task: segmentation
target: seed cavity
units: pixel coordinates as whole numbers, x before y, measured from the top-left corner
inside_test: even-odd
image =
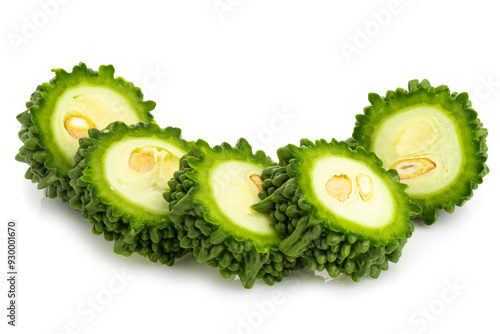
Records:
[[[409,179],[414,178],[427,173],[436,167],[436,164],[428,158],[411,158],[407,159],[403,159],[396,162],[389,169],[396,169],[399,175],[401,180]]]
[[[367,201],[372,197],[374,189],[373,184],[371,177],[365,174],[361,173],[356,176],[356,181],[361,199],[366,202]]]
[[[138,173],[145,173],[149,172],[154,169],[155,163],[155,158],[153,152],[134,152],[130,155],[128,163],[130,168]]]
[[[396,151],[402,156],[406,156],[430,151],[431,146],[435,143],[438,138],[438,129],[434,121],[427,117],[423,117],[412,120],[412,124],[405,129],[396,146]]]
[[[77,116],[71,116],[66,119],[64,123],[65,128],[69,135],[75,139],[79,139],[83,137],[88,137],[88,130],[95,127],[94,123],[89,119],[82,115]]]
[[[99,123],[106,124],[106,125],[112,122],[118,118],[118,115],[112,110],[119,107],[117,104],[113,109],[98,98],[93,96],[85,95],[77,95],[73,97],[72,104],[74,108],[78,110],[82,113],[90,116],[94,118],[94,119],[98,119]]]
[[[263,182],[262,178],[258,175],[256,174],[252,174],[249,178],[255,185],[258,189],[259,191],[263,191],[263,190],[262,186]]]
[[[350,194],[352,190],[352,184],[350,178],[344,174],[339,175],[335,175],[325,183],[325,188],[328,194],[334,198],[342,203],[348,199]]]
[[[174,172],[179,169],[179,158],[170,152],[164,150],[160,150],[162,151],[157,152],[157,157],[159,161],[160,167],[160,178],[169,181],[173,176]]]
[[[68,110],[65,117],[64,126],[69,135],[74,138],[77,139],[88,136],[88,129],[93,128],[97,128],[93,120],[95,120],[100,124],[106,125],[116,120],[118,117],[107,105],[97,98],[91,96],[81,95],[75,95],[72,100],[71,106]]]

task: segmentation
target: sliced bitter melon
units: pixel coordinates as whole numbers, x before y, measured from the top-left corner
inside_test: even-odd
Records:
[[[416,206],[411,204],[405,191],[406,186],[400,183],[396,171],[387,171],[382,168],[382,163],[373,153],[369,154],[361,147],[353,151],[343,142],[319,140],[314,143],[306,139],[302,139],[300,148],[291,144],[277,150],[281,166],[264,169],[262,191],[259,195],[263,201],[252,207],[259,212],[268,213],[276,230],[284,239],[279,248],[290,257],[304,256],[310,269],[321,271],[325,268],[331,277],[336,277],[343,273],[356,281],[367,275],[377,278],[381,270],[388,269],[388,261],[397,262],[401,254],[402,249],[414,228],[410,215],[414,214]]]
[[[152,122],[153,118],[150,112],[155,106],[154,101],[143,101],[143,95],[140,89],[120,77],[114,78],[114,66],[100,66],[98,73],[88,68],[81,62],[70,74],[62,69],[54,69],[55,77],[48,83],[44,83],[38,87],[27,104],[27,110],[16,117],[22,125],[19,135],[24,144],[20,149],[15,159],[30,165],[24,177],[38,184],[38,189],[46,188],[46,196],[50,198],[60,197],[63,201],[67,201],[73,195],[73,191],[69,184],[68,172],[78,147],[78,139],[86,136],[89,128],[101,129],[114,121],[122,121],[128,124],[133,124],[139,121]]]
[[[298,266],[295,259],[284,256],[278,249],[281,240],[274,229],[269,226],[271,222],[267,216],[251,210],[250,206],[259,201],[258,195],[261,185],[260,175],[265,168],[276,164],[262,151],[252,153],[252,149],[246,140],[240,139],[234,148],[227,143],[211,148],[205,141],[199,140],[187,156],[181,160],[180,168],[169,183],[170,190],[163,195],[170,205],[170,217],[179,231],[180,245],[185,248],[192,249],[198,262],[205,262],[214,267],[218,267],[222,276],[228,278],[233,275],[238,275],[244,288],[251,288],[254,284],[255,280],[261,278],[270,285],[286,276],[290,270]]]
[[[187,251],[179,246],[177,233],[168,216],[168,204],[164,200],[162,194],[168,187],[168,182],[178,167],[180,158],[188,152],[190,144],[181,138],[181,129],[168,127],[162,130],[158,125],[140,122],[136,125],[128,126],[122,122],[114,122],[101,131],[94,129],[89,131],[90,137],[80,138],[80,147],[75,156],[75,162],[69,173],[71,186],[76,190],[69,203],[72,207],[83,211],[83,217],[93,224],[92,230],[93,234],[103,234],[106,240],[115,242],[114,251],[118,254],[128,256],[135,252],[147,257],[152,261],[172,265],[175,259],[184,255]]]
[[[451,94],[448,86],[431,87],[427,79],[420,82],[411,80],[407,92],[402,88],[387,92],[386,96],[382,97],[374,93],[368,94],[371,106],[364,108],[364,113],[356,116],[356,124],[351,142],[375,153],[383,162],[385,169],[396,169],[400,175],[401,181],[410,187],[406,190],[412,201],[421,207],[423,223],[432,224],[436,221],[439,210],[444,208],[447,212],[453,213],[455,205],[461,206],[472,197],[473,193],[489,170],[485,163],[487,159],[487,148],[486,143],[487,131],[477,117],[477,113],[471,106],[467,93]]]

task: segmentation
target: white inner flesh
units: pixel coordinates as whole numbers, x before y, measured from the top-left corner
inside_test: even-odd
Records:
[[[377,176],[364,164],[348,158],[341,157],[329,156],[316,161],[312,170],[312,187],[317,199],[333,213],[337,216],[354,222],[360,225],[372,228],[381,228],[392,222],[394,214],[394,200],[384,181]],[[351,193],[348,199],[342,202],[329,195],[325,187],[326,183],[335,175],[347,175],[351,181]],[[371,196],[366,202],[362,198],[355,178],[360,174],[368,175],[373,183]]]
[[[165,201],[162,195],[164,191],[168,190],[168,182],[178,168],[180,157],[186,153],[167,142],[160,139],[146,138],[132,138],[130,137],[113,144],[109,147],[103,158],[105,179],[109,185],[110,189],[129,201],[155,214],[164,214],[168,212],[168,202]],[[155,159],[155,164],[152,170],[144,173],[140,173],[130,168],[129,161],[131,153],[138,152],[151,152]]]
[[[105,127],[111,122],[120,120],[128,124],[133,124],[138,123],[139,119],[134,109],[124,97],[112,89],[104,86],[93,86],[86,84],[80,84],[80,85],[67,89],[57,100],[51,123],[56,144],[69,162],[72,162],[78,147],[78,140],[69,134],[65,127],[65,121],[69,118],[83,116],[82,118],[89,119],[99,130]],[[85,122],[74,119],[71,123],[85,125]]]
[[[407,192],[412,197],[423,197],[446,188],[455,180],[459,173],[463,162],[463,155],[455,124],[442,109],[432,106],[424,105],[409,108],[386,119],[378,128],[373,137],[372,151],[382,160],[386,169],[399,160],[413,158],[427,158],[434,162],[436,167],[428,172],[412,178],[400,181],[409,185]]]
[[[268,215],[259,213],[251,209],[250,206],[261,201],[258,196],[259,191],[258,187],[251,181],[250,176],[255,175],[261,176],[262,169],[252,164],[238,161],[228,161],[219,163],[211,172],[209,183],[213,194],[219,208],[233,223],[242,228],[262,235],[276,235],[276,232],[269,225],[271,222]]]

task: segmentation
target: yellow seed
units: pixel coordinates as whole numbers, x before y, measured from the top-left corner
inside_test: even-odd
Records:
[[[348,199],[352,189],[351,180],[347,175],[341,174],[343,175],[336,175],[329,179],[325,185],[325,188],[328,194],[337,200],[343,203]]]
[[[358,186],[360,196],[364,202],[368,201],[372,196],[373,194],[373,183],[371,177],[365,174],[360,173],[356,177],[356,182]]]
[[[436,167],[436,164],[428,158],[411,158],[407,159],[403,159],[396,162],[389,169],[396,169],[399,175],[401,180],[414,178],[429,172]]]
[[[89,128],[95,128],[95,126],[91,120],[82,115],[77,116],[71,116],[65,120],[64,125],[66,130],[70,136],[76,139],[79,139],[83,137],[88,137],[88,132]]]
[[[259,191],[263,191],[262,186],[263,182],[262,178],[258,175],[256,174],[252,174],[249,178],[255,185],[258,189]]]
[[[150,171],[154,168],[155,164],[155,160],[154,156],[152,152],[135,152],[130,155],[130,157],[128,163],[130,168],[135,171],[139,173],[145,173]]]

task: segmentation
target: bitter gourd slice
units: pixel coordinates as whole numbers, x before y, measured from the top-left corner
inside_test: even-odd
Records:
[[[399,178],[396,171],[387,171],[382,168],[382,162],[372,153],[370,154],[360,147],[352,151],[345,142],[319,140],[314,143],[304,138],[298,147],[290,144],[277,150],[281,166],[266,168],[262,175],[263,180],[262,191],[259,195],[262,201],[252,207],[259,212],[268,213],[276,230],[284,239],[279,248],[287,255],[293,257],[301,256],[306,259],[310,269],[321,271],[326,269],[331,277],[338,277],[342,272],[356,281],[367,275],[377,278],[381,270],[388,269],[388,261],[397,262],[403,247],[413,232],[414,226],[410,217],[418,208],[410,202],[405,191],[406,186],[398,182]]]
[[[425,224],[433,224],[437,219],[439,210],[443,209],[452,214],[456,205],[461,206],[472,197],[473,191],[483,182],[483,178],[489,171],[485,163],[487,159],[487,148],[486,143],[487,131],[478,118],[477,112],[472,108],[467,93],[451,93],[447,86],[432,87],[428,81],[410,80],[407,92],[402,88],[387,92],[386,96],[382,97],[374,93],[368,94],[371,106],[364,108],[364,113],[356,116],[356,124],[353,134],[353,143],[375,153],[383,162],[386,169],[393,168],[398,171],[402,182],[410,187],[406,190],[412,201],[422,208],[421,218]]]
[[[73,195],[73,191],[69,184],[68,173],[78,146],[78,139],[86,136],[89,128],[103,128],[113,121],[121,120],[130,125],[139,121],[152,122],[153,118],[150,112],[155,106],[154,101],[143,101],[143,95],[140,89],[120,77],[114,78],[114,69],[112,65],[100,67],[98,72],[88,69],[84,63],[79,63],[70,74],[62,69],[54,69],[55,76],[50,82],[39,85],[26,105],[27,110],[17,116],[18,121],[22,124],[19,136],[23,143],[15,160],[27,163],[29,167],[24,177],[38,184],[38,189],[46,188],[46,196],[50,198],[60,197],[63,201],[67,201]]]
[[[222,276],[228,278],[237,274],[245,288],[251,288],[256,280],[261,278],[270,285],[288,275],[289,271],[300,265],[295,259],[283,255],[278,248],[281,241],[274,229],[269,226],[270,222],[268,216],[251,210],[250,206],[259,201],[258,195],[261,185],[260,175],[263,169],[276,164],[262,151],[252,153],[252,149],[246,140],[240,139],[234,148],[227,143],[212,148],[204,141],[198,140],[188,155],[181,160],[180,170],[175,173],[169,184],[170,190],[163,195],[170,206],[170,217],[179,231],[180,245],[185,248],[192,249],[198,262],[205,262],[214,268],[218,267]]]
[[[70,200],[70,204],[73,208],[82,210],[83,217],[93,223],[92,232],[98,235],[103,234],[106,240],[114,242],[114,253],[128,256],[135,252],[147,257],[152,261],[172,265],[176,258],[183,256],[187,251],[179,246],[177,233],[168,216],[168,204],[164,200],[162,194],[168,187],[168,182],[178,167],[179,159],[188,152],[191,144],[182,139],[180,129],[169,127],[163,130],[156,124],[140,122],[136,125],[128,126],[122,122],[114,122],[101,131],[94,129],[89,130],[90,137],[80,138],[80,147],[75,156],[75,161],[69,173],[71,186],[75,189],[75,194]]]

